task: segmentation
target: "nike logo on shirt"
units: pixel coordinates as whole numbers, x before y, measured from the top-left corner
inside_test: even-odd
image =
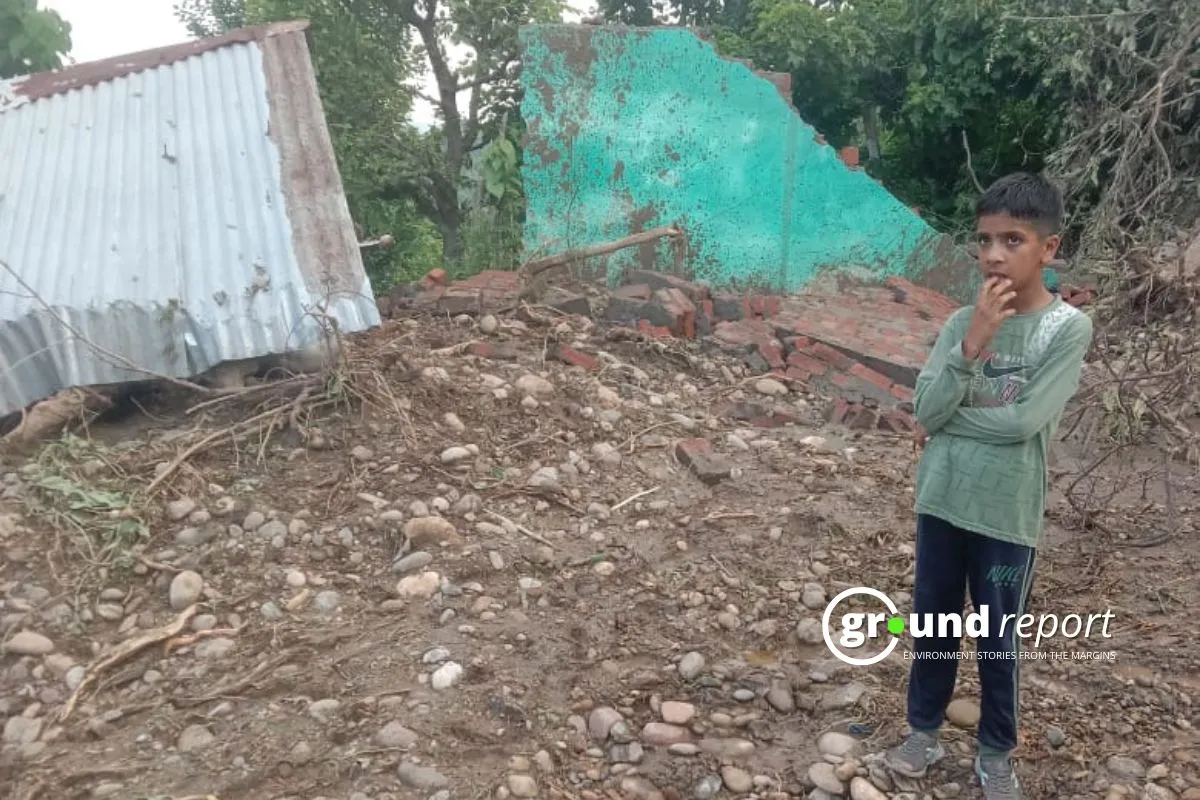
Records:
[[[982,367],[982,372],[985,378],[993,379],[1016,373],[1026,369],[1026,365],[1020,365],[1009,367],[997,367],[992,364],[991,360],[987,360]]]

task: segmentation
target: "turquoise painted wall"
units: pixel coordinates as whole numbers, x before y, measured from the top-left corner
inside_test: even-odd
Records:
[[[687,270],[714,285],[755,284],[796,291],[827,269],[905,276],[924,283],[956,283],[961,269],[946,270],[955,248],[864,172],[849,168],[767,80],[740,63],[721,58],[710,44],[685,29],[542,25],[523,28],[522,110],[528,129],[522,172],[528,207],[524,238],[527,258],[618,239],[630,233],[671,224],[681,225],[688,235]],[[657,248],[634,248],[608,260],[610,278],[629,265],[667,267],[673,263],[668,244]]]

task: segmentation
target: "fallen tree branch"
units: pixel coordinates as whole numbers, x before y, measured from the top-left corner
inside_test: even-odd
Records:
[[[683,232],[674,226],[670,226],[633,234],[616,241],[573,250],[528,262],[520,270],[523,279],[527,281],[548,270],[571,263],[608,254],[632,247],[653,242],[665,238],[677,238],[682,236]]]
[[[436,349],[429,351],[429,356],[442,357],[461,355],[480,343],[478,340],[470,340],[445,347]]]
[[[29,410],[21,409],[21,422],[12,430],[0,438],[5,444],[25,445],[41,441],[92,416],[96,416],[112,407],[113,401],[111,397],[103,393],[71,386],[37,402]]]
[[[555,549],[553,544],[542,536],[522,525],[504,516],[492,511],[487,511],[486,513],[503,524],[507,524],[517,531],[530,538],[553,549]]]
[[[655,486],[650,489],[640,491],[621,501],[611,507],[610,512],[615,512],[632,502],[658,491],[662,487],[658,486]]]
[[[248,674],[228,685],[223,685],[208,693],[188,698],[176,698],[169,701],[177,708],[189,708],[205,704],[217,699],[233,697],[290,660],[296,653],[289,651],[273,659],[261,663]]]
[[[169,656],[173,649],[192,645],[203,639],[218,636],[231,636],[236,635],[242,631],[248,623],[244,623],[236,628],[215,628],[198,631],[191,634],[177,636],[169,639],[164,643],[163,657]]]
[[[303,375],[298,375],[291,377],[245,387],[211,390],[218,395],[203,401],[192,406],[185,410],[185,415],[190,416],[210,407],[231,401],[243,399],[250,395],[266,391],[274,391],[297,384],[308,387],[318,386],[323,381],[323,376]]]
[[[158,562],[150,559],[143,554],[138,553],[135,557],[138,562],[150,569],[166,572],[173,575],[182,571],[182,569],[174,566]]]
[[[72,713],[85,692],[97,681],[102,673],[156,644],[179,636],[198,611],[199,605],[193,604],[179,614],[177,618],[168,624],[122,642],[86,669],[84,676],[57,716],[59,722],[65,722]]]
[[[275,407],[247,419],[230,428],[218,430],[192,445],[170,462],[151,482],[145,489],[145,496],[150,496],[176,471],[195,454],[225,439],[236,439],[254,425],[265,420],[278,417],[292,410],[293,403],[287,405]],[[334,404],[337,400],[325,399],[314,402],[310,407],[314,409]],[[305,389],[302,394],[311,390]]]

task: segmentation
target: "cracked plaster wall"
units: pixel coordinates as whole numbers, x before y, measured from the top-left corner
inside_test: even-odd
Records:
[[[816,278],[834,273],[900,275],[962,299],[974,282],[953,245],[864,172],[847,166],[781,94],[777,85],[739,62],[720,57],[711,44],[682,28],[632,28],[577,25],[536,25],[523,28],[523,114],[528,126],[522,175],[528,204],[524,241],[527,258],[610,241],[659,226],[680,224],[689,235],[685,267],[697,278],[719,286],[756,285],[786,291],[801,290]],[[668,243],[638,247],[609,257],[606,267],[611,278],[630,267],[670,269],[675,260]]]

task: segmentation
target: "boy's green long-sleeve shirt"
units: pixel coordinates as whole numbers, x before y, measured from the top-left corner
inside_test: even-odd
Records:
[[[968,362],[961,352],[973,307],[958,309],[943,326],[929,359],[917,379],[914,397],[915,416],[929,435],[917,469],[916,513],[935,515],[959,527],[1010,542],[1036,548],[1041,535],[1047,488],[1047,458],[1049,445],[1067,401],[1076,391],[1084,359],[1092,340],[1092,322],[1087,315],[1058,297],[1041,310],[1012,316],[1003,323],[989,347],[975,362]]]

